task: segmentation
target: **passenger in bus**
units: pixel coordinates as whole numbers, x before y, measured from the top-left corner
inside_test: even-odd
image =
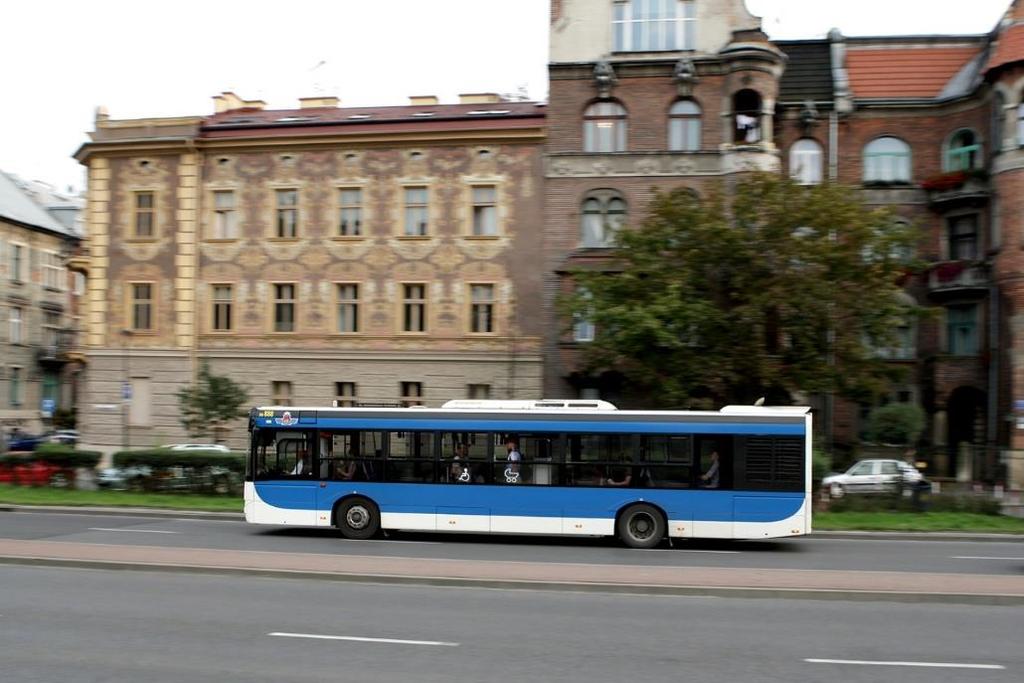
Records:
[[[710,461],[710,465],[707,471],[701,476],[702,488],[715,489],[719,488],[719,456],[716,449],[709,454]]]
[[[622,487],[629,487],[632,482],[632,467],[616,467],[612,469],[612,476],[606,479],[602,482],[604,485]]]
[[[469,460],[468,444],[464,443],[457,443],[449,470],[449,481],[456,483],[469,483],[472,481]]]
[[[295,465],[290,473],[291,475],[306,476],[310,476],[312,473],[311,465],[308,453],[305,449],[300,449],[297,453],[297,460]]]
[[[507,465],[505,469],[505,477],[506,483],[520,483],[520,465],[522,458],[521,454],[518,449],[518,442],[514,437],[510,436],[506,438],[507,460]]]

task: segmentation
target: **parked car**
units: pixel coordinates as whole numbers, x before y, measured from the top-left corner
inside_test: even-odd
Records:
[[[48,438],[43,435],[30,435],[18,433],[9,437],[7,441],[7,450],[11,452],[20,452],[33,451],[37,448],[39,444],[44,443]]]
[[[911,488],[927,484],[922,474],[913,466],[900,460],[890,459],[871,459],[857,462],[844,473],[830,475],[822,479],[822,487],[834,498],[839,498],[848,493],[880,493],[893,492],[903,488]]]
[[[220,444],[168,444],[162,447],[164,448],[176,451],[183,451],[200,450],[207,451],[230,452],[230,449],[226,445]]]
[[[58,430],[48,435],[49,440],[52,442],[70,445],[75,445],[79,439],[79,433],[75,430],[64,429],[66,430]]]
[[[152,475],[152,470],[145,466],[121,468],[113,467],[100,469],[96,479],[97,487],[115,490],[127,490],[131,488],[140,488],[143,479]]]

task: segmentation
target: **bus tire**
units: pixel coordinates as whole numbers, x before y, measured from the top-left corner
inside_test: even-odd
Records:
[[[356,496],[343,500],[337,507],[335,517],[336,525],[345,538],[355,540],[364,540],[369,539],[376,535],[380,528],[380,514],[376,505],[367,498]]]
[[[639,503],[629,506],[619,516],[616,523],[616,530],[619,538],[627,547],[642,549],[648,549],[657,546],[665,536],[666,530],[666,522],[662,512],[653,506],[648,504]]]

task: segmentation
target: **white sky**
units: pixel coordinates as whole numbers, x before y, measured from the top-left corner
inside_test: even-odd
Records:
[[[70,158],[92,127],[95,106],[105,105],[113,118],[212,114],[212,95],[231,89],[243,97],[267,99],[269,108],[295,108],[298,97],[322,93],[340,96],[343,106],[405,104],[409,95],[438,95],[442,102],[455,102],[458,92],[515,92],[523,89],[534,99],[546,99],[547,0],[171,0],[24,0],[3,3],[4,36],[0,41],[0,169],[60,186],[84,187],[82,168]],[[746,0],[751,13],[762,16],[767,34],[776,39],[821,37],[833,26],[850,35],[988,32],[997,22],[1011,0],[973,0],[968,4],[942,0]]]

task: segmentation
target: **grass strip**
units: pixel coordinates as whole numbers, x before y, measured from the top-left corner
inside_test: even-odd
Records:
[[[813,514],[813,526],[816,531],[880,531],[925,532],[1007,533],[1015,533],[1024,534],[1024,519],[1006,516],[961,512],[825,512]]]
[[[43,487],[31,487],[0,484],[0,503],[28,505],[134,507],[212,512],[242,512],[243,503],[240,497],[232,495],[210,495],[186,493],[148,493],[100,490],[94,491],[85,491]]]

